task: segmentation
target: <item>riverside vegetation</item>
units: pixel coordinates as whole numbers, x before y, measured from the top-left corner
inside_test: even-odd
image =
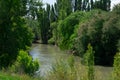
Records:
[[[120,4],[116,5],[110,12],[110,4],[111,0],[58,0],[52,5],[46,4],[46,7],[43,7],[42,1],[32,0],[0,0],[0,79],[5,80],[9,79],[12,80],[18,79],[19,80],[28,80],[32,79],[39,80],[43,79],[48,80],[95,80],[100,79],[100,76],[96,75],[97,73],[93,65],[113,66],[113,72],[108,80],[119,80],[120,74],[120,53],[119,55],[120,49]],[[76,63],[73,57],[74,56],[70,57],[66,60],[61,60],[57,62],[53,65],[52,69],[45,78],[40,77],[35,79],[34,76],[37,70],[39,69],[40,65],[37,60],[33,60],[29,53],[29,48],[33,42],[37,42],[40,38],[42,44],[51,44],[55,45],[59,47],[63,50],[68,50],[74,55],[81,57],[83,59],[82,62]]]
[[[120,72],[119,74],[120,67],[119,69],[120,54],[118,53],[116,54],[114,61],[114,68],[112,73],[109,73],[109,77],[105,76],[101,76],[101,74],[98,70],[97,72],[94,65],[94,58],[93,54],[94,52],[92,47],[89,43],[88,48],[88,49],[85,54],[86,55],[84,59],[84,65],[78,62],[75,62],[75,57],[73,55],[69,55],[69,56],[66,60],[64,59],[60,59],[56,61],[57,62],[53,64],[51,69],[45,77],[39,77],[41,76],[35,77],[29,76],[22,72],[22,73],[18,73],[22,71],[17,71],[17,73],[17,75],[14,68],[9,68],[8,70],[4,70],[4,68],[0,73],[0,79],[3,80],[9,80],[7,79],[12,80],[119,80]],[[19,70],[23,69],[21,67],[19,68],[16,69]],[[22,50],[21,52],[23,52]],[[108,78],[105,78],[106,77]]]

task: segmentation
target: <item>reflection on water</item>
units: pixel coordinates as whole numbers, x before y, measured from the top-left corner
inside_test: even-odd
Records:
[[[48,72],[46,71],[49,71],[51,67],[52,63],[56,61],[58,57],[63,57],[63,59],[66,55],[67,54],[63,54],[65,53],[58,48],[58,47],[51,45],[45,45],[41,44],[37,45],[39,44],[34,44],[34,47],[31,49],[30,54],[31,56],[32,54],[33,59],[37,59],[36,58],[40,61],[40,70],[39,70],[41,75],[43,76],[44,75]]]

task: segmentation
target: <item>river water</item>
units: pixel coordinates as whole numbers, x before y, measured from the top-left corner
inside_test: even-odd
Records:
[[[40,64],[40,68],[38,72],[40,72],[41,77],[42,76],[46,75],[49,70],[50,70],[51,66],[57,59],[58,58],[64,58],[68,55],[66,54],[57,47],[53,45],[38,44],[33,44],[33,46],[30,52],[30,56],[31,54],[34,60],[35,59],[37,58],[39,60]]]
[[[68,57],[68,53],[67,55],[64,51],[61,51],[58,47],[51,45],[37,44],[33,44],[32,49],[31,47],[30,55],[32,55],[33,59],[37,59],[36,58],[38,59],[40,63],[40,67],[39,71],[38,71],[41,76],[45,76],[46,75],[49,70],[50,72],[51,67],[54,62],[60,58],[66,59]],[[112,67],[107,67],[99,66],[95,66],[95,69],[101,71],[99,72],[103,75],[99,75],[102,76],[104,79],[101,80],[107,80],[105,79],[111,75],[109,75],[112,71]],[[80,57],[74,57],[78,59]]]

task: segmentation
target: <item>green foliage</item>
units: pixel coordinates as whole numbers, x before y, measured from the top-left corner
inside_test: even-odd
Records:
[[[112,80],[120,80],[120,62],[119,64],[120,60],[120,53],[116,53],[116,55],[114,57],[114,62],[113,67],[114,65],[113,72],[113,77],[114,79]]]
[[[57,27],[58,23],[57,22],[53,22],[52,24],[51,22],[51,26],[50,24],[52,31],[52,38],[47,42],[54,44],[58,45],[57,44],[58,38],[58,31]]]
[[[36,60],[33,61],[32,57],[28,55],[28,53],[24,51],[21,50],[19,53],[19,54],[17,58],[17,62],[16,60],[15,64],[11,67],[15,69],[15,72],[20,73],[25,73],[31,75],[33,75],[35,72],[36,71],[39,69],[39,62]]]
[[[59,20],[63,20],[69,15],[72,13],[72,0],[57,0],[56,3],[56,10],[55,10],[57,14],[57,16]]]
[[[0,54],[1,58],[0,60],[0,64],[3,64],[0,67],[0,68],[3,67],[7,67],[7,66],[12,64],[16,59],[18,52],[21,49],[26,50],[28,45],[29,46],[30,46],[32,41],[32,33],[30,29],[25,25],[25,21],[23,17],[23,15],[25,15],[23,11],[25,10],[23,9],[22,9],[25,3],[24,4],[20,1],[22,0],[18,0],[12,1],[8,0],[4,1],[5,0],[0,0]],[[6,62],[3,61],[7,60],[6,61]]]
[[[92,11],[89,13],[93,15],[88,15],[92,17],[90,18],[85,22],[81,24],[80,25],[78,32],[78,39],[76,40],[79,40],[75,43],[80,43],[76,45],[79,52],[80,53],[81,53],[81,54],[80,54],[78,54],[82,56],[82,54],[82,52],[84,54],[87,49],[87,47],[88,43],[92,43],[90,44],[95,43],[97,43],[94,45],[96,45],[100,44],[96,42],[99,42],[101,35],[101,30],[104,20],[102,17],[102,13],[103,15],[102,11],[98,10],[94,11]]]
[[[48,45],[49,44],[55,45],[55,41],[54,38],[50,38],[48,41]]]
[[[89,80],[94,80],[94,75],[95,77],[94,71],[95,73],[94,66],[94,52],[92,47],[89,43],[88,45],[88,49],[84,55],[84,59],[87,71],[88,79]]]
[[[40,38],[40,30],[38,21],[31,18],[26,18],[25,22],[26,20],[26,25],[30,27],[32,29],[33,35],[33,40],[34,38],[33,42],[34,42]]]
[[[103,32],[102,37],[102,42],[104,50],[104,51],[106,54],[105,58],[106,57],[108,57],[108,61],[111,61],[113,64],[113,58],[115,54],[116,53],[118,48],[117,47],[116,45],[118,45],[118,41],[120,40],[120,28],[119,27],[120,23],[119,20],[120,22],[120,17],[117,15],[112,14],[109,19],[110,20],[107,20],[104,24],[102,31]]]
[[[31,28],[34,35],[33,38],[34,39],[33,42],[37,42],[35,41],[38,40],[40,37],[40,32],[39,23],[37,19],[36,20],[37,16],[36,18],[37,14],[37,12],[38,8],[37,8],[40,4],[42,7],[42,2],[40,1],[32,0],[28,0],[27,3],[27,7],[29,7],[27,10],[27,14],[25,19],[26,23],[27,26]]]
[[[50,17],[49,19],[50,15],[50,6],[48,3],[45,10],[45,8],[42,8],[42,5],[37,6],[40,8],[37,10],[37,19],[39,23],[40,33],[40,37],[41,41],[43,44],[47,44],[49,39],[50,39],[51,35],[52,31],[51,33],[50,24]]]
[[[98,34],[102,33],[100,31],[100,30],[102,23],[102,22],[105,20],[100,17],[101,16],[102,16],[102,13],[104,13],[100,10],[93,10],[90,12],[77,12],[73,13],[63,20],[58,22],[58,25],[56,30],[57,34],[57,37],[59,36],[59,38],[57,38],[57,40],[57,42],[60,48],[63,49],[75,50],[76,48],[75,44],[76,46],[78,43],[77,49],[78,47],[79,49],[78,45],[79,46],[78,42],[76,42],[77,32],[79,31],[77,31],[79,27],[78,25],[82,25],[84,23],[88,23],[84,25],[86,26],[86,27],[82,27],[86,30],[83,30],[83,34],[84,32],[86,35],[86,31],[87,29],[86,28],[88,26],[89,22],[93,22],[95,23],[94,25],[96,26],[94,26],[96,30],[99,30],[99,32],[98,32],[94,30],[94,32],[91,31],[90,34],[93,34],[93,37],[96,37],[95,33]],[[85,41],[88,40],[87,36],[83,35],[84,39],[85,39],[87,40],[83,40],[83,41],[85,45],[86,47],[87,45],[89,43]],[[83,52],[84,54],[84,52],[87,48],[87,47],[85,49],[77,50]],[[91,29],[93,29],[92,26],[94,24],[90,23],[91,27]],[[101,15],[97,18],[95,17],[97,16],[99,15]],[[92,18],[94,18],[93,20],[89,20]],[[82,46],[84,45],[79,44]],[[103,15],[107,15],[105,14],[103,14]],[[95,27],[98,26],[98,28]],[[98,19],[101,18],[100,20]],[[95,22],[94,20],[95,18]]]
[[[76,45],[75,45],[77,50],[79,54],[77,55],[83,56],[83,55],[87,49],[88,42],[89,44],[90,42],[93,47],[95,51],[95,64],[106,65],[112,65],[113,61],[113,56],[116,54],[113,54],[117,51],[117,47],[116,45],[120,46],[118,44],[118,42],[120,38],[120,31],[119,24],[120,26],[119,21],[119,16],[111,12],[112,13],[107,13],[99,10],[97,11],[92,11],[90,12],[94,15],[92,15],[91,19],[87,19],[89,20],[81,24],[80,25],[78,32],[78,36],[76,40]]]
[[[78,22],[82,22],[82,18],[84,21],[84,18],[83,18],[85,14],[83,13],[85,12],[78,12],[74,13],[69,16],[58,24],[59,39],[59,43],[58,43],[61,49],[69,49],[73,47],[70,45],[73,45],[73,42],[76,35],[76,34],[75,30],[79,27],[77,25],[80,23]]]

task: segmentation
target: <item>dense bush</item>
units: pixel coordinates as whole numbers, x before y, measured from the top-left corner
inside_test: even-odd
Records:
[[[114,13],[110,12],[108,13],[101,11],[97,11],[99,12],[94,13],[94,16],[86,22],[84,22],[84,23],[80,25],[78,32],[78,37],[76,41],[76,45],[75,45],[77,50],[79,54],[77,55],[83,56],[83,55],[87,49],[87,44],[90,43],[91,43],[91,46],[92,44],[94,51],[95,49],[95,63],[97,64],[108,65],[112,65],[113,61],[113,57],[115,54],[117,50],[117,46],[115,45],[117,45],[120,38],[120,34],[119,21],[120,19],[118,15]]]
[[[104,26],[102,30],[103,34],[102,35],[102,42],[105,55],[104,53],[103,55],[103,59],[104,57],[107,62],[108,62],[112,61],[110,62],[113,62],[113,58],[116,52],[117,52],[118,46],[117,47],[118,43],[118,42],[120,39],[120,17],[118,15],[112,14],[115,16],[110,16],[109,20],[104,23]]]
[[[32,57],[30,55],[29,56],[27,52],[21,50],[19,53],[18,58],[17,56],[17,61],[15,63],[12,67],[15,71],[15,72],[20,73],[25,73],[31,75],[33,75],[35,72],[36,71],[39,69],[39,62],[37,60],[33,61]]]
[[[61,49],[71,49],[73,47],[73,43],[76,36],[76,30],[78,27],[79,22],[81,22],[85,20],[83,19],[87,17],[85,17],[86,13],[84,12],[76,12],[74,13],[73,13],[69,16],[63,20],[59,22],[58,26],[57,30],[58,28],[59,37],[58,41],[58,45],[59,45]]]
[[[101,49],[101,42],[100,44],[101,40],[101,35],[102,33],[101,28],[102,30],[104,20],[102,16],[103,15],[101,11],[99,11],[93,14],[95,15],[92,17],[93,18],[84,23],[80,25],[80,27],[78,31],[78,37],[76,41],[76,45],[75,46],[79,54],[77,55],[83,56],[83,55],[87,49],[88,42],[89,44],[90,42],[93,47],[93,48],[97,54],[97,52],[99,52],[98,55],[101,51],[100,50],[98,51],[95,50],[95,48],[97,49]]]

